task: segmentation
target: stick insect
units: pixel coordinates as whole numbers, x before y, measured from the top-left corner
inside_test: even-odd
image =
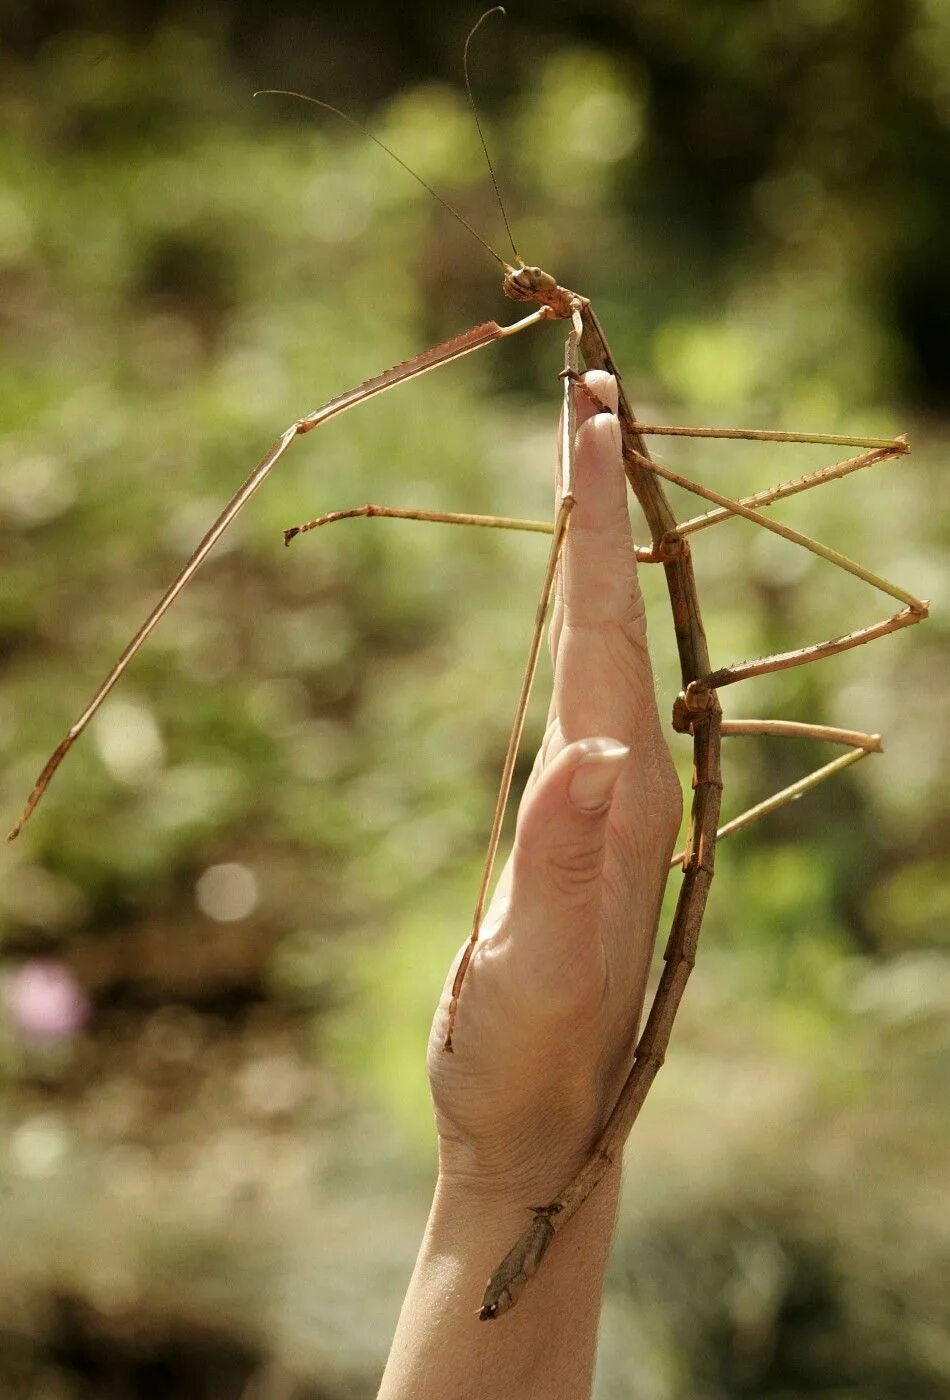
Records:
[[[621,1151],[665,1056],[673,1023],[695,960],[703,916],[713,878],[717,842],[882,748],[878,735],[808,723],[768,719],[724,719],[718,692],[746,679],[831,657],[919,622],[927,616],[928,603],[857,562],[762,512],[773,503],[908,453],[907,440],[753,429],[719,429],[642,423],[630,403],[604,331],[588,298],[520,258],[512,238],[513,262],[505,261],[450,204],[449,208],[502,266],[504,296],[534,308],[508,325],[489,320],[376,375],[293,422],[280,435],[216,519],[45,764],[9,839],[16,837],[44,795],[59,766],[148,638],[237,516],[295,442],[365,400],[502,340],[552,321],[568,326],[563,363],[563,475],[553,522],[408,510],[370,504],[321,516],[285,531],[285,544],[318,527],[352,517],[382,517],[550,533],[551,540],[475,904],[470,936],[455,976],[444,1049],[450,1053],[465,978],[475,949],[490,887],[547,613],[572,510],[575,395],[582,367],[605,370],[617,378],[624,470],[647,526],[651,543],[636,549],[640,564],[662,566],[670,600],[682,687],[673,704],[673,729],[693,739],[693,792],[685,847],[670,862],[682,871],[679,892],[654,1001],[636,1045],[630,1074],[582,1169],[547,1204],[534,1208],[530,1223],[488,1280],[479,1316],[491,1320],[513,1307],[559,1232],[578,1211]],[[775,534],[865,582],[901,604],[901,609],[849,633],[755,659],[715,667],[710,659],[690,547],[690,537],[737,517]],[[653,437],[725,438],[857,449],[857,454],[738,500],[683,476],[652,459],[647,443]],[[745,735],[805,737],[843,746],[845,753],[722,825],[721,738]],[[703,499],[703,512],[678,521],[664,487],[668,482]],[[474,34],[499,7],[484,14],[465,41],[464,70],[469,95],[468,53]],[[329,109],[358,127],[345,113]]]

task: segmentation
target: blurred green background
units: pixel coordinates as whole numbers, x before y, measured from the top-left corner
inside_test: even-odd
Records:
[[[169,1396],[215,1400],[337,1400],[373,1395],[427,1208],[435,1151],[422,1061],[429,1019],[450,957],[465,932],[545,548],[544,540],[378,521],[345,523],[282,550],[283,526],[362,501],[539,516],[549,511],[559,338],[545,328],[380,398],[297,445],[159,631],[63,770],[24,837],[0,855],[0,1397],[37,1400]],[[594,300],[643,418],[911,436],[912,456],[777,507],[784,518],[934,601],[932,622],[824,663],[724,692],[727,713],[804,719],[884,732],[887,752],[723,846],[698,964],[663,1073],[633,1137],[602,1329],[596,1400],[937,1398],[950,1388],[941,1052],[946,1050],[948,889],[942,500],[950,374],[950,9],[944,0],[700,0],[520,1],[478,41],[477,86],[521,251]],[[5,0],[0,28],[0,810],[12,821],[45,757],[215,512],[284,425],[345,387],[481,319],[511,319],[494,265],[461,228],[369,142],[310,107],[250,95],[257,86],[302,87],[361,116],[503,250],[501,225],[460,85],[462,43],[478,9],[406,5]],[[781,541],[733,521],[696,540],[696,565],[716,664],[829,636],[884,616],[886,600]],[[660,460],[736,495],[834,460],[816,448],[665,442]],[[733,739],[725,750],[728,814],[832,756],[808,745]],[[644,570],[662,712],[678,684],[662,580]],[[543,722],[543,675],[520,777]],[[672,741],[688,780],[688,742]]]

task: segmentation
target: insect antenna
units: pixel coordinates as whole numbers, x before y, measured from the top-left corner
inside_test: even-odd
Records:
[[[273,95],[290,97],[313,104],[329,112],[358,130],[392,158],[435,198],[488,252],[507,271],[507,263],[461,213],[395,152],[362,123],[344,111],[325,101],[297,91],[280,89],[265,89],[256,91],[253,96]]]
[[[507,233],[516,261],[523,266],[523,260],[516,247],[504,204],[481,124],[470,78],[469,67],[469,48],[476,34],[485,21],[496,14],[506,17],[505,7],[499,5],[483,13],[469,33],[465,41],[463,57],[464,79],[471,108],[481,144]]]

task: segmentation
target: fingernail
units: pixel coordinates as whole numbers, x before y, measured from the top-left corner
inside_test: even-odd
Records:
[[[618,407],[618,390],[616,380],[614,376],[605,371],[596,370],[587,372],[584,377],[585,384],[589,392],[602,407],[600,411],[606,412],[616,415]]]
[[[574,805],[584,811],[593,811],[605,805],[609,800],[623,764],[629,754],[629,747],[615,740],[604,737],[584,740],[581,745],[583,752],[569,785],[569,798]]]

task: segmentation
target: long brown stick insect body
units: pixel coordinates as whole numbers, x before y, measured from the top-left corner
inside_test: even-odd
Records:
[[[535,1209],[531,1223],[489,1280],[479,1315],[492,1320],[513,1306],[557,1235],[582,1205],[620,1152],[665,1056],[674,1019],[696,956],[704,911],[713,879],[717,841],[791,800],[846,766],[882,749],[879,735],[775,719],[724,720],[717,691],[744,679],[828,658],[924,619],[928,604],[863,565],[762,513],[776,501],[907,453],[907,441],[756,429],[713,429],[642,424],[629,401],[603,329],[589,300],[533,265],[509,264],[488,248],[504,269],[503,289],[507,297],[536,307],[507,326],[490,320],[373,377],[296,420],[283,431],[213,523],[43,767],[11,836],[15,838],[42,798],[61,763],[150,635],[227,529],[295,442],[367,399],[494,343],[551,320],[569,324],[563,364],[563,479],[554,521],[545,522],[416,511],[373,505],[334,512],[285,531],[286,542],[318,526],[353,516],[392,517],[549,533],[552,537],[506,756],[468,943],[453,984],[445,1050],[452,1050],[452,1035],[467,970],[479,936],[550,599],[573,504],[573,438],[575,393],[582,365],[616,376],[625,472],[648,528],[650,543],[636,550],[641,564],[662,564],[668,589],[682,685],[673,707],[673,729],[693,739],[693,790],[685,848],[671,862],[683,872],[660,980],[623,1089],[583,1168],[548,1204]],[[737,518],[772,532],[864,581],[901,604],[899,611],[851,632],[750,661],[714,666],[710,658],[689,536]],[[859,454],[738,500],[654,462],[646,445],[651,436],[731,437],[859,448]],[[748,734],[803,737],[844,745],[848,752],[720,826],[722,798],[721,740]],[[708,503],[703,514],[678,522],[663,482],[685,488]]]

